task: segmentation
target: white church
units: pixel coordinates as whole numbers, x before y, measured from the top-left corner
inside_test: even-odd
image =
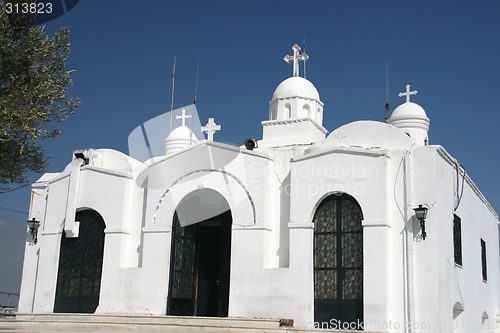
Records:
[[[33,184],[18,313],[77,313],[293,319],[294,328],[345,328],[386,332],[500,332],[500,283],[498,215],[456,159],[441,146],[429,144],[430,119],[422,107],[410,100],[416,92],[407,85],[402,101],[386,122],[356,121],[329,132],[323,125],[324,105],[314,84],[299,75],[299,62],[309,59],[296,44],[285,60],[293,64],[293,75],[279,84],[270,99],[268,119],[263,121],[263,139],[246,141],[243,147],[214,142],[214,131],[222,129],[211,119],[204,129],[208,139],[196,137],[189,125],[191,114],[185,110],[177,118],[182,123],[163,140],[164,154],[140,161],[113,149],[75,150],[72,160],[62,172],[45,174]]]

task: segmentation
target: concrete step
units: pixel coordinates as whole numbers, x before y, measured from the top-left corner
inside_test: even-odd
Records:
[[[23,332],[27,333],[42,332],[121,332],[125,333],[134,332],[158,332],[158,331],[183,333],[188,332],[219,333],[283,333],[287,332],[294,333],[333,332],[357,332],[347,330],[305,329],[280,326],[280,319],[242,318],[187,317],[169,316],[133,316],[90,314],[25,314],[19,313],[14,317],[0,319],[0,332]]]
[[[50,322],[67,323],[90,324],[132,325],[184,326],[197,327],[207,327],[246,328],[272,329],[281,327],[279,319],[261,319],[206,317],[167,316],[113,315],[91,314],[23,314],[19,313],[15,316],[18,321],[43,323]]]

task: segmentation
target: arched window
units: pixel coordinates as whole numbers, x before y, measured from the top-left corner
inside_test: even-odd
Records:
[[[303,109],[303,116],[307,117],[311,117],[310,112],[310,108],[309,104],[304,104]]]
[[[276,120],[277,118],[277,108],[275,107],[273,107],[270,112],[270,120]]]
[[[284,108],[283,115],[283,119],[290,119],[291,115],[291,105],[288,103],[286,103]]]
[[[362,224],[363,216],[360,206],[354,198],[346,194],[335,194],[329,196],[322,201],[315,212],[314,220],[314,308],[315,322],[322,323],[335,319],[346,322],[363,321],[363,231]]]

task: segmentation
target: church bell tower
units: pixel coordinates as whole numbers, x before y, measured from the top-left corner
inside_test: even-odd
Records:
[[[309,57],[305,52],[300,53],[301,48],[296,43],[292,48],[294,54],[285,56],[284,60],[289,63],[293,63],[293,76],[280,83],[276,89],[269,104],[269,119],[261,123],[263,127],[263,139],[259,145],[266,147],[274,147],[317,143],[323,141],[327,130],[322,126],[323,114],[323,104],[320,99],[318,91],[312,83],[306,79],[299,76],[299,61],[306,62]]]

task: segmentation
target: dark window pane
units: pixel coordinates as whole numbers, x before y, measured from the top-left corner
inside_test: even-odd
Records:
[[[352,233],[348,234],[342,234],[342,266],[345,268],[353,268],[362,269],[363,263],[363,237],[362,233]]]
[[[314,243],[315,248],[314,263],[316,268],[336,268],[336,236],[335,232],[330,234],[317,234],[314,239],[315,245]]]
[[[334,201],[329,201],[321,204],[317,211],[315,221],[314,219],[315,227],[315,232],[319,233],[332,232],[336,232],[336,205]]]
[[[456,264],[461,265],[462,265],[462,251],[461,230],[461,218],[456,215],[454,215],[453,227],[453,231],[454,253],[454,260]]]
[[[482,274],[483,280],[487,281],[487,265],[486,248],[486,244],[484,240],[482,238],[481,241],[481,252],[482,270]]]
[[[362,231],[362,226],[361,222],[362,220],[362,216],[361,212],[358,207],[354,202],[346,200],[342,200],[341,208],[342,212],[342,232],[351,232],[355,231],[360,232]]]
[[[342,299],[363,299],[363,277],[362,270],[359,269],[345,270],[345,276],[343,281],[342,290]]]
[[[316,299],[336,299],[337,289],[337,280],[336,282],[337,277],[336,270],[332,269],[330,270],[315,270],[314,274],[314,278],[315,282],[314,281]]]

